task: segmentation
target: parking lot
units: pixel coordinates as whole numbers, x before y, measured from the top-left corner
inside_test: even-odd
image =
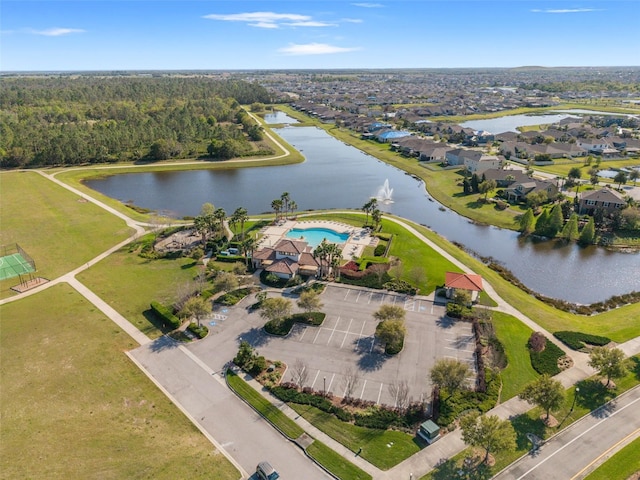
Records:
[[[333,285],[328,287],[321,297],[324,304],[323,310],[327,315],[323,325],[318,327],[297,324],[287,338],[272,338],[259,348],[261,354],[284,361],[289,365],[283,381],[292,381],[300,374],[291,366],[301,361],[306,365],[305,385],[319,391],[325,390],[341,397],[345,395],[349,378],[357,377],[356,387],[352,389],[352,396],[390,405],[397,404],[391,386],[405,380],[410,387],[410,395],[415,401],[429,398],[430,392],[429,371],[437,359],[447,357],[465,361],[475,373],[474,340],[471,325],[466,322],[456,322],[444,317],[445,309],[424,297],[410,297],[400,294]],[[404,350],[398,355],[390,357],[384,354],[382,345],[377,342],[374,335],[377,323],[372,314],[384,304],[400,305],[405,309],[407,332]],[[468,379],[473,385],[474,376]]]

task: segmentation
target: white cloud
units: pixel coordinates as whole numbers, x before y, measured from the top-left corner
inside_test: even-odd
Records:
[[[350,18],[345,18],[341,19],[341,22],[348,23],[363,23],[363,21],[362,19]]]
[[[556,14],[577,13],[592,12],[597,11],[601,11],[600,9],[590,8],[576,8],[572,9],[534,9],[530,12],[537,13],[547,13]]]
[[[379,8],[383,7],[383,5],[378,3],[352,3],[353,6],[365,8]]]
[[[51,28],[43,30],[27,29],[28,33],[37,35],[50,36],[60,36],[72,34],[77,33],[83,33],[86,31],[82,29],[66,28]]]
[[[288,46],[277,50],[284,55],[316,55],[340,53],[355,51],[361,49],[357,47],[340,47],[327,44],[315,43],[308,44],[291,44]]]
[[[294,27],[324,27],[335,26],[335,24],[328,23],[314,20],[311,16],[291,13],[259,12],[244,12],[246,13],[224,14],[212,14],[206,15],[202,18],[213,20],[236,22],[242,22],[254,27],[272,29],[280,28],[281,26]]]

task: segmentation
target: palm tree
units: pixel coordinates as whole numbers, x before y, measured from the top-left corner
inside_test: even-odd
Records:
[[[634,182],[634,186],[636,186],[636,183],[637,181],[640,177],[640,170],[638,169],[632,169],[630,173],[629,174],[629,180],[631,180]]]
[[[225,210],[222,208],[217,208],[214,212],[213,216],[216,220],[218,224],[218,226],[217,226],[220,236],[223,236],[225,231],[224,224],[225,219],[226,220],[227,216]]]
[[[374,231],[377,231],[382,219],[382,213],[379,209],[375,208],[371,213],[373,224],[374,222]]]
[[[283,207],[283,201],[280,199],[276,199],[271,202],[271,207],[274,211],[275,215],[277,221],[279,218],[280,213]]]
[[[289,210],[293,217],[293,213],[297,210],[298,207],[296,202],[292,200],[289,203]]]
[[[253,237],[244,238],[240,245],[242,253],[245,257],[245,263],[247,267],[248,265],[249,256],[253,257],[253,253],[256,246],[256,241]]]
[[[329,273],[331,266],[329,262],[329,249],[330,245],[324,238],[323,241],[317,246],[313,252],[313,257],[319,261],[320,267],[320,273],[321,277],[326,277]]]
[[[283,210],[285,214],[285,218],[287,218],[287,214],[289,207],[290,199],[291,201],[289,192],[283,192],[280,198],[283,204]]]
[[[366,202],[362,208],[362,209],[366,214],[366,220],[365,225],[369,224],[368,223],[369,215],[373,210],[377,208],[377,199],[375,198],[371,198],[367,203]]]
[[[245,236],[244,231],[244,223],[249,219],[248,213],[246,209],[242,207],[238,207],[233,213],[230,219],[230,223],[236,224],[239,223],[243,240]]]

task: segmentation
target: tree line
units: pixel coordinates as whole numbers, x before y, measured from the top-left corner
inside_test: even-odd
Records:
[[[84,76],[64,77],[3,78],[0,93],[0,167],[11,168],[146,160],[152,161],[178,157],[192,157],[207,156],[218,160],[246,155],[270,153],[261,143],[262,131],[239,105],[269,101],[268,91],[259,85],[235,79],[224,80],[209,78],[125,78]]]

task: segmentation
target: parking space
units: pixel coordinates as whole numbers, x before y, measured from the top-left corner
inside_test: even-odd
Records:
[[[376,322],[372,320],[327,316],[322,326],[318,327],[308,326],[299,324],[295,326],[290,337],[293,340],[300,342],[340,349],[349,349],[354,351],[365,350],[371,352],[375,345],[374,333],[375,333]]]

